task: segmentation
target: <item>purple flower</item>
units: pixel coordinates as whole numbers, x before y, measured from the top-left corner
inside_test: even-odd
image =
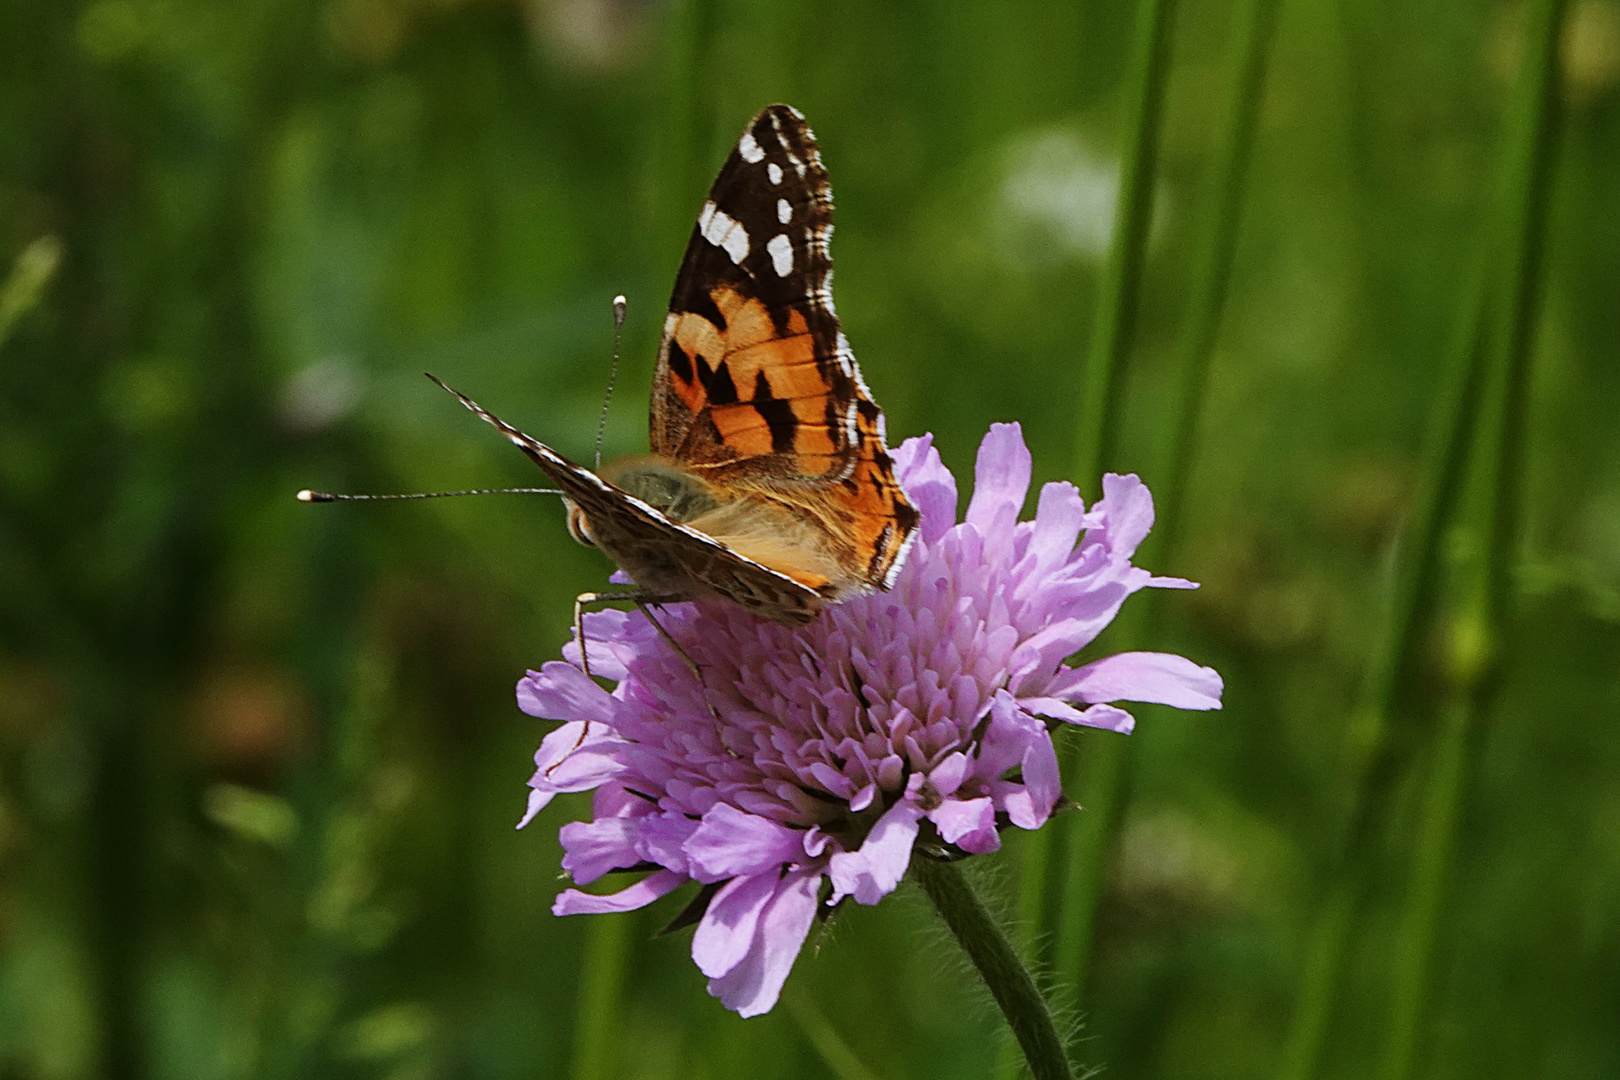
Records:
[[[693,959],[725,1006],[749,1017],[771,1009],[822,904],[874,904],[901,882],[918,837],[968,855],[996,851],[1001,827],[1039,828],[1052,813],[1062,789],[1050,731],[1063,722],[1130,732],[1134,719],[1114,701],[1159,702],[1187,709],[1219,709],[1222,681],[1215,671],[1169,653],[1126,652],[1072,668],[1063,662],[1098,636],[1131,593],[1146,586],[1192,588],[1192,582],[1152,576],[1129,561],[1153,522],[1152,496],[1136,476],[1104,476],[1104,498],[1088,512],[1072,484],[1046,484],[1033,521],[1017,521],[1030,483],[1031,460],[1017,424],[997,424],[979,447],[974,495],[960,524],[955,481],[926,437],[909,440],[895,452],[898,479],[923,515],[919,535],[892,590],[839,603],[802,628],[788,629],[724,603],[679,604],[662,610],[659,619],[702,671],[702,682],[640,613],[600,611],[585,620],[593,672],[618,682],[611,694],[580,672],[578,643],[517,685],[518,706],[534,716],[567,721],[543,740],[523,825],[559,792],[594,790],[593,820],[562,826],[563,866],[580,885],[616,870],[656,868],[621,892],[602,896],[566,889],[553,906],[558,915],[631,910],[694,880],[710,888],[692,945]]]

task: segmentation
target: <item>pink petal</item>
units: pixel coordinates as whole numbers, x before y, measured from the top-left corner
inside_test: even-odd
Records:
[[[992,800],[986,796],[964,801],[947,799],[927,815],[944,840],[974,854],[988,853],[999,848],[999,837],[995,828],[995,813]]]
[[[684,814],[671,812],[653,815],[640,819],[638,850],[650,861],[686,873],[691,873],[683,846],[701,824]]]
[[[1148,579],[1147,587],[1190,590],[1199,588],[1199,584],[1187,579],[1175,577],[1153,576]]]
[[[892,454],[896,476],[902,488],[921,514],[921,534],[924,543],[933,544],[956,523],[958,495],[954,477],[944,465],[937,450],[933,447],[931,433],[906,440]]]
[[[596,721],[610,723],[617,718],[621,704],[575,666],[558,661],[545,663],[539,672],[530,671],[517,685],[517,701],[519,708],[527,714],[545,719],[572,721]]]
[[[1093,509],[1106,515],[1106,542],[1110,553],[1119,558],[1129,558],[1150,531],[1155,517],[1151,493],[1135,474],[1121,475],[1109,473],[1103,477],[1104,499]]]
[[[588,884],[610,871],[634,866],[643,860],[637,849],[639,821],[627,818],[608,818],[589,822],[571,822],[560,828],[559,839],[565,851],[562,864],[577,884]]]
[[[534,819],[555,796],[557,792],[538,789],[531,789],[528,796],[525,812],[516,826],[517,829],[522,829]]]
[[[998,691],[991,707],[992,722],[987,732],[987,742],[991,737],[1021,747],[1019,761],[1022,771],[1022,783],[1003,797],[1003,805],[1014,825],[1028,829],[1038,828],[1047,819],[1061,792],[1056,755],[1045,725],[1024,711],[1006,691]]]
[[[1050,736],[1042,725],[1039,737],[1034,739],[1026,750],[1022,773],[1024,786],[1030,797],[1034,821],[1033,826],[1015,822],[1026,828],[1038,827],[1048,819],[1062,793],[1058,760]]]
[[[1095,704],[1084,710],[1072,722],[1082,725],[1114,731],[1121,734],[1129,734],[1134,730],[1135,718],[1124,710],[1109,704]]]
[[[1190,710],[1220,709],[1223,681],[1217,672],[1179,655],[1153,652],[1127,652],[1104,658],[1060,675],[1048,689],[1047,694],[1091,703],[1122,701],[1152,702]]]
[[[803,833],[761,816],[747,813],[727,803],[717,803],[703,817],[701,825],[683,845],[692,876],[700,881],[711,882],[742,875],[753,874],[799,860],[803,852]]]
[[[1040,494],[1036,517],[1026,557],[1033,560],[1026,583],[1035,584],[1054,568],[1062,564],[1073,550],[1084,520],[1085,508],[1078,491],[1073,485],[1065,482],[1043,484]]]
[[[1059,720],[1073,724],[1102,728],[1129,735],[1134,728],[1135,720],[1129,713],[1112,705],[1100,704],[1080,710],[1059,699],[1047,697],[1019,698],[1020,705],[1027,711],[1035,715]]]
[[[775,895],[757,921],[754,941],[747,956],[724,976],[710,981],[708,991],[743,1018],[763,1014],[773,1007],[812,924],[816,911],[820,874],[812,871],[797,871],[788,874],[780,883]]]
[[[978,451],[973,494],[965,519],[988,538],[1012,528],[1026,498],[1032,470],[1032,460],[1017,423],[992,424]]]
[[[835,903],[846,895],[852,895],[858,904],[873,905],[897,887],[908,866],[923,810],[909,800],[903,800],[890,807],[872,828],[858,851],[837,853],[829,860],[828,873],[835,889],[828,903]]]
[[[576,889],[568,889],[558,896],[552,907],[553,914],[559,916],[578,914],[597,914],[635,910],[660,898],[689,880],[685,875],[669,870],[662,870],[649,875],[640,881],[617,893],[605,895],[588,894]]]
[[[535,755],[537,771],[528,783],[535,789],[552,793],[589,790],[620,774],[626,768],[617,755],[623,744],[611,735],[605,725],[576,721],[562,726],[547,735]]]
[[[966,755],[959,751],[954,751],[948,755],[928,773],[928,782],[938,796],[949,797],[959,788],[966,775],[969,765]]]
[[[758,919],[765,906],[775,895],[781,876],[778,870],[730,879],[713,897],[697,927],[692,944],[692,957],[699,970],[707,977],[718,978],[727,974],[743,961],[753,946]]]
[[[627,637],[626,625],[630,617],[630,613],[614,609],[584,613],[582,620],[584,632],[588,643],[590,666],[593,675],[617,681],[623,680],[628,675],[627,664],[637,656],[637,648]],[[564,643],[562,654],[571,666],[579,666],[581,662],[580,644],[576,637]]]

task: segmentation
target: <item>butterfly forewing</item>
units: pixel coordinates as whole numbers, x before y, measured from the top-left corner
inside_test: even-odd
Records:
[[[885,444],[881,411],[870,397],[834,310],[831,288],[832,195],[815,139],[798,111],[778,104],[759,113],[730,152],[697,219],[672,296],[651,403],[652,451],[701,473],[710,483],[777,501],[823,522],[839,558],[848,564],[847,580],[823,588],[833,596],[889,584],[917,518],[895,480]]]
[[[811,133],[795,110],[774,105],[757,116],[727,158],[699,214],[672,295],[652,407],[653,451],[690,464],[719,466],[742,459],[757,459],[749,469],[808,478],[847,475],[859,447],[853,407],[864,390],[832,306],[828,242],[832,231],[830,185]]]

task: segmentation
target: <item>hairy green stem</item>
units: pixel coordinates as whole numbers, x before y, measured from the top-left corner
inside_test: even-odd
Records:
[[[979,899],[957,865],[918,854],[911,862],[911,874],[964,950],[1006,1018],[1035,1080],[1071,1080],[1073,1075],[1052,1012],[1010,940]]]

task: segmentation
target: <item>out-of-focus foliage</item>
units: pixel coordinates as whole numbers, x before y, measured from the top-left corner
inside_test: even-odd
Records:
[[[587,922],[550,917],[566,801],[514,834],[538,727],[512,705],[516,676],[557,653],[575,593],[603,583],[605,563],[571,543],[555,503],[514,497],[373,507],[304,507],[298,487],[383,491],[533,483],[527,463],[419,376],[426,367],[566,452],[588,457],[608,364],[610,297],[630,295],[625,364],[606,451],[642,449],[640,405],[675,261],[709,176],[747,116],[771,100],[797,104],[815,126],[839,196],[838,306],[895,437],[933,430],[948,463],[962,471],[989,421],[1021,419],[1043,480],[1066,475],[1094,286],[1109,240],[1130,3],[660,4],[615,0],[4,0],[0,41],[0,1075],[23,1078],[538,1077],[569,1069]],[[1227,710],[1203,716],[1148,710],[1137,732],[1138,780],[1105,899],[1079,1057],[1127,1077],[1265,1077],[1274,1073],[1359,739],[1350,719],[1427,415],[1474,271],[1522,23],[1519,5],[1286,0],[1180,554],[1160,569],[1206,583],[1176,608],[1169,644],[1226,674]],[[1620,264],[1620,2],[1578,0],[1565,41],[1566,105],[1537,345],[1513,653],[1481,737],[1424,1043],[1423,1076],[1599,1077],[1620,1074]],[[680,937],[653,938],[680,898],[633,919],[612,1075],[640,1077],[982,1077],[992,1067],[1001,1028],[917,896],[843,913],[768,1018],[742,1022],[706,997]],[[1125,394],[1120,460],[1153,483],[1223,89],[1232,72],[1228,4],[1179,4],[1142,329]],[[1374,902],[1361,923],[1328,1044],[1326,1076],[1362,1076],[1376,1054],[1429,731],[1413,710],[1411,774],[1385,812]]]

